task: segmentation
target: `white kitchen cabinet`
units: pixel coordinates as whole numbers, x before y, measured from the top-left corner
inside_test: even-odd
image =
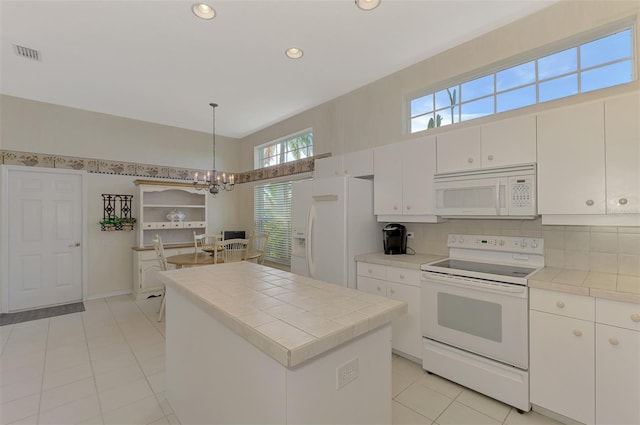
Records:
[[[354,177],[367,177],[373,175],[373,149],[358,151],[319,159],[315,161],[314,178],[326,178],[347,175]]]
[[[480,126],[467,128],[444,133],[437,136],[437,172],[440,173],[532,163],[536,162],[536,115],[530,115],[510,119],[502,120]]]
[[[145,249],[143,250],[133,249],[133,294],[136,300],[147,298],[152,295],[160,295],[162,291],[163,285],[158,279],[157,274],[160,270],[160,266],[154,249]],[[167,257],[175,255],[185,254],[190,252],[194,252],[194,246],[173,248],[165,248],[165,254]],[[168,265],[171,269],[174,266]]]
[[[397,351],[411,356],[416,359],[422,358],[421,352],[422,348],[420,292],[420,272],[416,270],[368,263],[358,262],[357,267],[358,272],[357,281],[357,289],[369,293],[407,302],[408,306],[408,314],[392,321],[392,348]]]
[[[433,179],[436,163],[436,142],[435,137],[425,137],[396,144],[386,145],[374,150],[374,212],[378,217],[378,221],[409,221],[432,222],[439,221],[434,215],[434,194]]]
[[[604,107],[603,102],[592,102],[550,111],[539,114],[537,119],[538,131],[538,210],[540,214],[606,214],[605,192]]]
[[[596,302],[596,339],[595,343],[596,369],[596,424],[640,424],[640,305],[630,303],[599,299]]]
[[[480,126],[446,132],[437,136],[437,172],[439,173],[481,168],[481,137]]]
[[[418,359],[422,358],[421,308],[420,295],[420,271],[394,267],[387,267],[387,297],[408,303],[408,314],[394,320],[392,326],[392,347],[397,350]]]
[[[606,174],[606,184],[607,214],[619,214],[640,213],[640,118],[640,93],[636,92],[631,94],[615,98],[605,100],[604,106],[605,120]]]
[[[585,424],[593,424],[595,419],[594,401],[595,397],[594,342],[595,338],[594,319],[594,298],[530,288],[530,397],[531,403],[581,422]]]
[[[160,235],[164,245],[193,243],[193,232],[206,233],[207,227],[207,190],[196,190],[191,183],[149,181],[151,180],[136,180],[139,217],[139,224],[137,230],[137,248],[151,247],[156,234]],[[167,214],[173,212],[180,212],[184,214],[184,218],[180,221],[176,220],[172,221],[167,218]]]
[[[482,168],[505,166],[530,163],[535,163],[537,159],[536,152],[536,139],[537,135],[535,114],[526,116],[502,120],[487,124],[481,127],[481,163]]]

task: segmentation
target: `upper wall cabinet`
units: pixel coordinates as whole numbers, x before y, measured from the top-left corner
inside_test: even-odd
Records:
[[[374,211],[380,221],[429,222],[435,222],[439,219],[434,214],[434,196],[433,178],[436,166],[436,142],[435,137],[428,137],[395,144],[385,145],[374,150]]]
[[[530,163],[536,162],[536,117],[532,115],[499,121],[478,127],[473,127],[444,133],[437,136],[437,169],[438,173]]]
[[[538,115],[538,209],[540,214],[605,214],[604,123],[604,106],[602,102],[595,102],[549,111]]]
[[[640,97],[640,93],[636,92],[625,96],[606,100],[604,105],[605,123],[606,176],[607,213],[640,213]]]
[[[333,156],[319,159],[315,163],[315,167],[314,178],[325,178],[345,175],[349,175],[353,177],[368,177],[373,175],[373,149],[364,150],[353,152],[342,155]]]
[[[568,224],[566,215],[589,215],[589,221],[571,219],[574,224],[636,225],[639,220],[636,214],[640,212],[640,132],[638,120],[640,113],[640,94],[636,92],[627,95],[546,112],[538,115],[538,190],[539,210],[545,224]]]

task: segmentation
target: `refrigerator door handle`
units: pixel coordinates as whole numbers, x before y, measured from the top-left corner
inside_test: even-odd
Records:
[[[315,207],[312,205],[309,209],[308,213],[307,222],[306,250],[306,255],[308,268],[309,272],[309,276],[313,278],[315,274],[315,265],[313,260],[312,239],[313,229],[315,218]]]

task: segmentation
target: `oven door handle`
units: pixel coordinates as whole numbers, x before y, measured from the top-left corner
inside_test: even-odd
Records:
[[[423,277],[423,283],[427,283],[431,282],[444,285],[462,287],[462,288],[473,289],[484,291],[489,291],[499,293],[517,295],[526,293],[526,286],[514,284],[504,284],[498,283],[494,284],[483,281],[471,279],[441,279],[429,276],[424,279]]]

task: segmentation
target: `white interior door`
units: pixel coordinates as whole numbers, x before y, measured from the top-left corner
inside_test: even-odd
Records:
[[[8,174],[8,222],[8,285],[9,311],[80,301],[82,297],[82,214],[83,176],[77,173],[10,170]]]

